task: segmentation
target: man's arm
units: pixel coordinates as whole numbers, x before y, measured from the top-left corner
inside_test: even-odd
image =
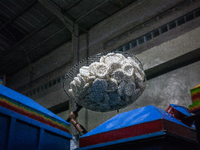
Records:
[[[87,132],[84,127],[77,122],[76,119],[78,117],[78,113],[76,116],[72,111],[69,115],[70,121],[75,127],[79,133],[83,134],[87,133]]]

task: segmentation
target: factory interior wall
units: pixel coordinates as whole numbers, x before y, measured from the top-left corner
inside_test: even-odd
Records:
[[[103,113],[82,109],[79,114],[78,121],[90,131],[105,121],[119,113],[142,107],[148,105],[153,105],[165,109],[172,103],[187,107],[191,104],[190,89],[199,84],[200,78],[200,62],[197,58],[200,46],[199,39],[200,41],[200,19],[196,18],[181,25],[135,47],[130,48],[126,51],[134,54],[140,59],[149,78],[147,82],[146,89],[140,98],[136,102],[129,106],[118,111],[120,112],[115,111]],[[176,19],[196,9],[200,2],[198,1],[192,1],[188,4],[183,5],[182,8],[175,9],[182,0],[170,1],[164,1],[154,0],[152,1],[141,1],[136,4],[132,5],[111,17],[105,20],[90,30],[88,34],[81,35],[79,38],[79,61],[85,58],[88,54],[91,55],[102,52],[115,50],[116,49],[126,49],[126,44],[131,41],[140,37]],[[43,106],[53,111],[64,119],[66,119],[71,109],[70,106],[70,100],[64,92],[62,83],[66,72],[73,66],[72,53],[72,43],[66,43],[48,55],[33,64],[33,68],[34,74],[31,74],[29,68],[25,68],[8,79],[11,84],[12,82],[11,88],[30,97]],[[157,7],[161,3],[166,3],[161,7]],[[89,40],[89,44],[87,47],[87,37]],[[20,81],[15,79],[22,79]],[[192,61],[194,57],[195,61]]]

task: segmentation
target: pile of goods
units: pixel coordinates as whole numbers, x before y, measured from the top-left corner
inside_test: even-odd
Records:
[[[191,89],[190,93],[191,91],[192,105],[189,105],[189,111],[192,112],[199,111],[200,113],[200,83],[199,85],[195,87],[192,89]]]
[[[131,57],[126,57],[119,53],[108,53],[107,55],[103,55],[99,60],[92,63],[88,66],[82,66],[79,70],[79,72],[75,78],[71,82],[69,87],[68,92],[73,99],[80,105],[91,110],[104,112],[107,111],[116,110],[126,106],[132,103],[141,95],[145,88],[146,79],[145,74],[142,68],[142,66]]]

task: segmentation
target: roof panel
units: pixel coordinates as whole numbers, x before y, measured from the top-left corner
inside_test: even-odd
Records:
[[[37,0],[20,0],[27,4],[31,3]],[[17,3],[19,3],[18,0]]]
[[[74,0],[64,0],[68,3],[73,3]]]
[[[4,7],[8,8],[8,10],[14,13],[15,14],[16,14],[22,10],[22,8],[11,0],[5,0],[7,1],[3,0],[1,3],[5,6]]]
[[[38,17],[34,17],[34,13],[33,15],[28,12],[27,12],[23,14],[22,17],[22,18],[26,20],[26,23],[27,21],[29,25],[30,23],[33,27],[34,25],[34,28],[36,28],[40,26],[41,25],[41,21],[36,18]]]
[[[20,70],[18,69],[19,67],[22,68],[25,66],[20,67],[22,66],[20,65],[25,62],[21,61],[20,63],[19,61],[16,63],[14,63],[8,67],[4,68],[4,72],[8,73],[5,75],[8,76],[13,75],[11,74],[10,73],[11,69],[12,71],[13,72],[17,72]]]
[[[67,11],[72,17],[76,19],[80,16],[86,12],[87,12],[87,7],[85,6],[83,1],[82,1],[79,3],[80,4],[72,8],[68,11]]]
[[[13,51],[8,55],[6,55],[2,58],[1,59],[0,67],[1,69],[10,64],[12,64],[10,66],[14,65],[11,63],[13,62],[18,58],[22,56],[22,55],[26,53],[21,51],[24,51],[20,48],[22,47],[18,48]]]
[[[21,24],[20,21],[16,20],[12,23],[17,26],[22,30],[25,32],[29,33],[30,31],[27,27],[23,26],[22,22]]]
[[[0,57],[1,61],[0,66],[0,71],[8,75],[10,75],[18,71],[24,67],[29,65],[26,55],[25,50],[20,47],[24,47],[28,53],[28,56],[31,62],[35,61],[53,50],[58,47],[62,44],[71,40],[71,33],[59,18],[39,2],[36,0],[22,0],[18,1],[12,0],[2,0],[0,4],[0,18],[1,16],[0,32],[2,36],[0,38]],[[66,13],[73,21],[73,17],[77,21],[78,25],[86,29],[89,29],[104,19],[115,13],[123,8],[127,4],[131,3],[131,0],[122,0],[118,1],[114,0],[94,0],[96,1],[88,0],[47,0],[55,3],[57,8],[61,8],[67,12],[62,11],[63,15]],[[3,69],[5,65],[7,65],[10,64],[7,68]],[[121,2],[125,5],[120,5],[119,2]],[[83,31],[80,31],[80,35],[81,35]]]
[[[24,8],[28,3],[23,0],[19,0],[21,1],[11,1],[14,3],[19,6],[19,7]]]
[[[102,20],[108,17],[108,15],[98,10],[94,10],[93,13],[91,13],[81,19],[77,22],[80,26],[85,28],[88,29],[100,22]]]
[[[10,46],[4,41],[5,40],[0,39],[0,55],[4,54],[2,52],[2,51],[6,51],[4,50]]]
[[[132,1],[138,1],[136,0],[120,0],[124,3],[123,4],[127,6],[128,5],[132,3],[134,2]]]
[[[15,20],[14,23],[18,25],[19,25],[20,29],[21,27],[23,31],[24,30],[28,32],[30,32],[36,27],[31,24],[25,19],[21,16]]]
[[[64,0],[52,0],[52,2],[56,4],[58,6],[63,9],[66,7],[67,7],[68,4],[71,4],[69,3]],[[72,3],[72,2],[71,1],[71,3]]]
[[[55,15],[53,14],[45,7],[40,3],[39,2],[35,4],[33,8],[37,10],[39,12],[41,12],[39,13],[47,18],[50,18]]]
[[[0,55],[2,55],[2,51],[5,51],[5,48],[2,46],[0,46]]]
[[[15,42],[19,41],[21,38],[25,36],[25,34],[19,30],[14,26],[10,24],[6,26],[6,29],[5,27],[0,30],[0,33],[5,37],[14,43]]]
[[[7,46],[9,46],[14,43],[15,42],[13,42],[8,38],[2,34],[0,34],[0,41],[4,41],[2,42],[6,43]]]
[[[45,21],[49,19],[47,18],[50,18],[52,15],[53,14],[46,16],[39,11],[41,10],[37,10],[35,7],[31,7],[29,10],[30,15],[31,14],[36,18],[42,22],[47,22]]]
[[[116,12],[120,10],[119,7],[117,7],[111,3],[107,3],[99,8],[100,10],[108,15],[111,15]]]
[[[63,44],[71,39],[71,36],[69,36],[69,31],[66,29],[62,30],[60,30],[57,34],[49,38],[41,43],[40,46],[36,47],[32,50],[29,52],[28,53],[29,56],[33,58],[34,56],[35,58],[33,59],[38,59],[47,54],[59,46]],[[33,61],[32,59],[31,61]]]
[[[91,0],[85,0],[83,1],[86,6],[88,10],[90,10],[94,8],[100,4],[104,2],[107,2],[107,0],[96,0],[91,3]],[[80,7],[80,6],[79,5],[79,7]]]
[[[105,0],[97,0],[93,1],[93,2],[92,4],[90,0],[82,0],[80,3],[69,10],[67,11],[72,17],[76,19],[83,15],[94,8],[95,7],[99,5],[100,3],[104,1]]]
[[[12,11],[11,12],[9,8],[4,5],[5,4],[0,3],[0,12],[1,16],[4,16],[2,17],[9,19],[7,18],[12,18],[15,14],[16,13]]]
[[[27,48],[30,49],[35,46],[47,39],[54,35],[65,27],[63,23],[58,19],[56,19],[56,20],[46,26],[44,27],[46,28],[41,29],[40,32],[35,33],[33,36],[26,40],[26,42],[22,45],[26,45]]]

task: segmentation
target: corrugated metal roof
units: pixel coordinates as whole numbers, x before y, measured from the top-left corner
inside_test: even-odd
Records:
[[[11,75],[17,72],[31,63],[36,61],[64,43],[71,40],[71,33],[69,29],[64,24],[53,12],[48,9],[42,4],[36,0],[22,0],[18,1],[12,0],[1,0],[0,3],[0,60],[0,75],[5,74],[9,77]],[[95,25],[117,12],[129,5],[135,1],[129,0],[63,0],[48,0],[48,2],[59,10],[62,14],[67,16],[71,20],[79,25],[82,29],[88,30]],[[80,30],[80,34],[84,33]]]

